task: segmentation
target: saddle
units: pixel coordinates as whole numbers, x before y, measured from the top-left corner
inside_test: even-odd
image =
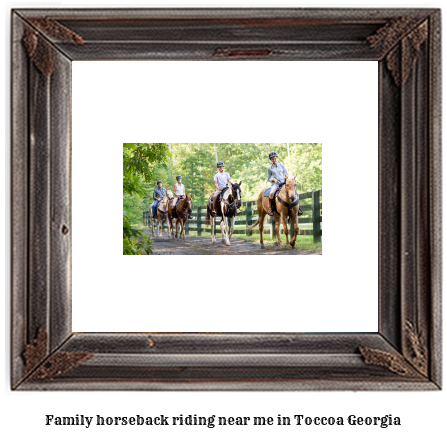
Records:
[[[181,200],[185,198],[184,196],[179,196],[177,200],[177,202],[175,206],[173,204],[174,202],[172,201],[170,205],[172,206],[170,207],[174,207],[174,210],[178,204]]]
[[[272,187],[267,188],[264,192],[264,196],[266,197],[269,197],[271,190]],[[280,184],[278,189],[276,193],[275,194],[275,198],[277,197],[280,191],[284,185],[285,183],[281,184]]]
[[[177,213],[177,206],[180,201],[185,198],[183,196],[179,196],[181,197],[178,197],[177,202],[175,206],[172,204],[174,203],[173,200],[170,204],[171,207],[173,207],[172,213],[172,217],[174,218],[178,218]]]
[[[216,199],[216,205],[219,204],[223,195],[229,188],[228,186],[224,188],[223,188],[221,192],[218,195]],[[213,202],[213,199],[214,193],[210,195],[209,202],[212,206]]]

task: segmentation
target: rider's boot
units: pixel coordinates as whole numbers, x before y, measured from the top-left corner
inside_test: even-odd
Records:
[[[273,216],[273,211],[272,207],[273,209],[272,204],[273,200],[270,198],[268,198],[269,203],[269,207],[268,214],[271,216]]]

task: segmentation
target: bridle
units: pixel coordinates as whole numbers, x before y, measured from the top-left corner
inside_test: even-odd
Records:
[[[232,187],[231,194],[230,194],[233,200],[233,202],[229,203],[230,208],[236,201],[236,200],[240,200],[240,195],[241,191],[240,188],[234,188],[234,192],[236,192],[236,197],[234,196],[233,191],[233,185]]]
[[[295,197],[293,194],[293,196],[289,196],[285,191],[283,192],[284,187],[285,189],[286,184],[284,184],[280,191],[280,193],[282,193],[289,199],[291,199]],[[293,200],[292,202],[294,202]]]

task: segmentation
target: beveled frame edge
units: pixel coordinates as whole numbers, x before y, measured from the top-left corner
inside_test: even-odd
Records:
[[[70,289],[70,269],[69,265],[71,217],[70,204],[71,96],[71,60],[28,20],[26,10],[12,12],[12,218],[12,358],[11,388],[16,389],[112,389],[177,390],[189,389],[270,390],[416,390],[439,389],[441,384],[441,111],[440,10],[417,10],[429,23],[428,47],[422,67],[428,68],[428,81],[419,83],[413,78],[413,86],[428,86],[429,98],[425,105],[427,138],[421,142],[427,146],[427,154],[417,148],[418,141],[413,141],[411,154],[405,153],[411,135],[405,134],[406,116],[415,121],[414,90],[409,86],[399,91],[402,110],[392,114],[401,120],[401,132],[396,134],[402,149],[395,157],[400,171],[429,181],[423,190],[398,178],[401,192],[389,202],[404,197],[398,224],[420,233],[429,232],[430,246],[407,241],[404,232],[399,247],[402,270],[417,266],[430,281],[421,285],[412,284],[411,291],[399,288],[392,304],[381,287],[381,309],[378,334],[183,334],[84,334],[71,332],[71,302]],[[21,43],[24,26],[31,26],[54,52],[58,69],[51,82],[44,80],[26,56]],[[408,336],[408,321],[413,330],[413,340],[422,331],[427,343],[428,375],[415,374],[410,351],[403,346]],[[384,353],[386,366],[365,365],[359,350],[361,346]],[[427,222],[411,217],[404,196],[414,196],[421,209],[427,208]],[[298,10],[316,17],[319,13],[355,16],[356,10]],[[394,358],[403,357],[410,374],[396,375]],[[393,87],[383,59],[379,64],[379,73],[389,88]],[[247,13],[266,15],[274,10],[234,10],[235,15]],[[382,119],[381,145],[384,140],[383,122],[391,114],[382,108],[378,115]],[[424,168],[416,166],[415,155],[421,152],[427,161]],[[374,10],[398,17],[411,10]],[[34,361],[31,368],[25,369],[24,355]],[[202,12],[206,15],[226,13],[224,9]],[[40,10],[42,14],[65,13],[58,10]],[[56,374],[50,375],[44,370],[56,366]],[[384,309],[383,303],[391,304],[392,314]],[[104,376],[109,372],[109,378],[98,378],[98,368]],[[35,200],[43,194],[44,201],[41,206]],[[419,309],[425,309],[426,316],[420,317]],[[375,357],[376,365],[384,358]],[[39,116],[34,109],[39,104]]]

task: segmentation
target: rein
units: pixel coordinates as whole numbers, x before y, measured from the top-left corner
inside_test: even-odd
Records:
[[[228,203],[228,204],[230,207],[236,202],[237,198],[237,196],[235,197],[232,192],[230,194],[233,200],[233,202],[232,203]],[[236,188],[236,192],[237,194],[237,190]]]

